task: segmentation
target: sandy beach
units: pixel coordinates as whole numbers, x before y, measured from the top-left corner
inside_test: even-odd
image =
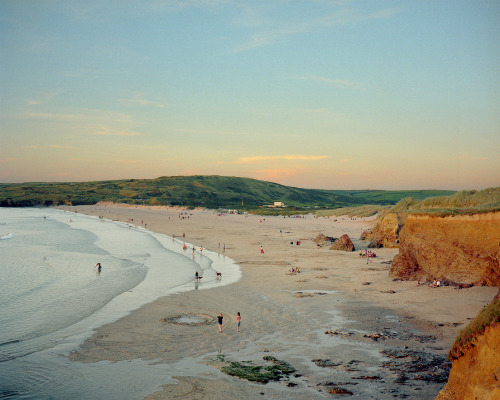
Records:
[[[308,215],[304,218],[265,217],[250,215],[220,214],[210,210],[185,210],[177,208],[98,205],[59,208],[143,226],[152,231],[182,238],[189,244],[204,248],[235,260],[242,269],[243,278],[234,284],[203,290],[203,278],[196,290],[160,298],[116,322],[102,327],[75,352],[70,355],[71,360],[91,363],[103,361],[147,360],[154,364],[170,364],[175,375],[165,377],[165,384],[146,399],[318,399],[336,397],[328,392],[339,387],[352,393],[352,398],[371,399],[398,398],[432,399],[445,384],[442,379],[445,357],[457,334],[498,293],[496,287],[477,287],[459,290],[452,287],[431,288],[411,282],[394,281],[388,277],[389,264],[398,249],[375,249],[377,256],[369,263],[357,253],[369,244],[359,240],[360,233],[374,224],[373,218],[351,219],[347,217],[316,218]],[[250,361],[257,365],[267,365],[264,356],[271,356],[293,365],[295,372],[278,382],[254,383],[221,373],[220,368],[230,362]],[[334,251],[317,245],[312,240],[321,233],[335,238],[348,233],[356,248],[355,252]],[[426,371],[414,371],[409,368],[418,359]],[[241,332],[236,333],[236,312],[242,315]],[[222,333],[218,333],[216,316],[223,313]],[[300,268],[300,274],[290,274],[290,268]]]

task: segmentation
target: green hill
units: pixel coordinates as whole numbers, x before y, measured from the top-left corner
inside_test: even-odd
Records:
[[[216,176],[176,176],[151,179],[138,179],[107,181],[60,183],[40,183],[0,184],[0,206],[45,206],[66,204],[79,205],[95,204],[100,201],[108,201],[132,204],[163,205],[178,205],[192,207],[221,208],[254,209],[279,201],[284,202],[286,206],[298,208],[333,208],[359,206],[367,204],[384,205],[393,205],[403,198],[410,196],[420,200],[433,196],[451,195],[456,192],[431,190],[419,191],[401,191],[355,190],[349,191],[304,189],[285,186],[274,183],[245,178]]]

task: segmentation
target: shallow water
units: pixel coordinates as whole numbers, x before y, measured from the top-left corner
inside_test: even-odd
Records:
[[[121,223],[107,221],[92,217],[48,209],[0,209],[0,235],[9,237],[0,241],[0,360],[0,398],[38,399],[43,398],[123,398],[124,392],[129,399],[132,392],[139,398],[155,389],[155,383],[165,383],[165,367],[151,366],[138,360],[125,363],[99,363],[88,365],[68,361],[64,355],[75,349],[98,327],[118,319],[144,304],[171,293],[196,289],[193,278],[196,271],[205,278],[199,289],[223,285],[216,278],[214,268],[225,273],[224,285],[231,283],[242,277],[239,269],[232,260],[207,251],[202,255],[182,252],[182,243],[171,238]],[[100,273],[93,267],[99,261],[103,267]],[[123,383],[117,386],[115,381],[123,375]]]

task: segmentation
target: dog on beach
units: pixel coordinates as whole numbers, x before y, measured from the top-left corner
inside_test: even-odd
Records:
[[[219,280],[222,278],[222,274],[220,272],[216,272],[216,279]]]

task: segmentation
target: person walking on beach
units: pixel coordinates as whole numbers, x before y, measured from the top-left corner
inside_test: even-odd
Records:
[[[100,274],[102,267],[100,263],[97,263],[94,268],[97,268],[97,270]]]
[[[217,316],[218,320],[218,327],[219,333],[222,333],[222,328],[223,318],[222,313],[219,313],[218,318]]]
[[[236,318],[237,327],[236,331],[239,332],[240,332],[240,327],[241,317],[240,312],[238,312]]]
[[[264,251],[262,245],[260,249],[261,254],[264,254]]]

